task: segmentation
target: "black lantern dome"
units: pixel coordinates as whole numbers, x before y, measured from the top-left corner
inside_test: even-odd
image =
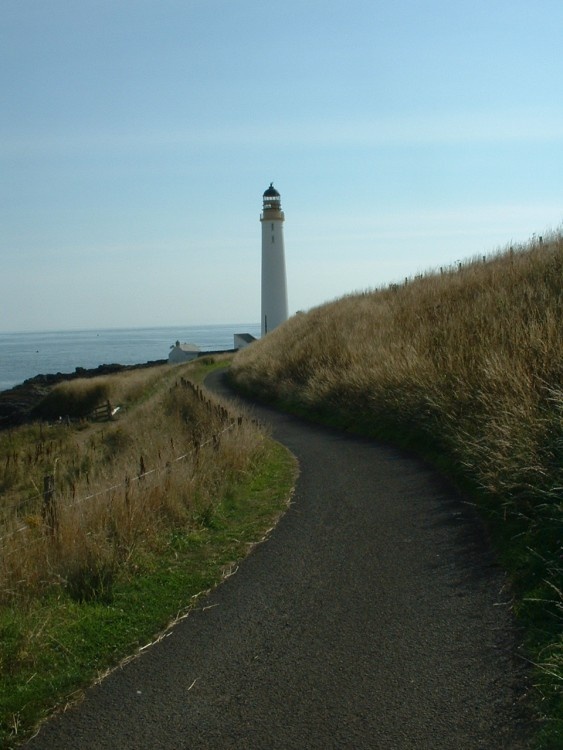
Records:
[[[266,198],[270,198],[275,197],[280,198],[280,193],[273,187],[273,183],[270,183],[268,189],[264,192],[263,197]]]
[[[276,211],[281,211],[281,199],[280,194],[274,187],[272,182],[264,193],[263,196],[263,211],[269,211],[273,210]]]

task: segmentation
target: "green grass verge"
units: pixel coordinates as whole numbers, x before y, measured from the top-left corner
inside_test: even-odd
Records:
[[[93,601],[78,603],[61,590],[55,595],[31,602],[24,608],[0,610],[0,748],[14,748],[29,735],[41,720],[50,715],[55,709],[79,698],[82,690],[98,677],[154,638],[176,618],[188,612],[200,595],[220,583],[230,566],[245,556],[253,544],[262,540],[286,508],[296,476],[296,462],[288,450],[270,440],[261,461],[243,483],[233,487],[211,515],[197,519],[195,528],[174,531],[161,538],[157,546],[137,561],[137,571],[134,576],[130,573],[115,582],[111,603]]]

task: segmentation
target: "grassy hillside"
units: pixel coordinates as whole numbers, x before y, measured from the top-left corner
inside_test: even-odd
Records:
[[[231,375],[240,388],[342,427],[410,444],[424,452],[470,491],[490,521],[503,561],[514,579],[515,609],[526,627],[529,659],[537,665],[535,677],[538,712],[545,714],[540,747],[563,747],[562,683],[563,679],[563,560],[561,547],[563,538],[563,236],[558,234],[537,242],[373,292],[355,294],[298,315],[234,358]]]
[[[198,595],[216,584],[274,524],[288,502],[295,471],[294,458],[249,418],[212,397],[198,385],[213,363],[198,362],[174,367],[165,366],[61,383],[51,389],[35,410],[45,419],[64,415],[62,421],[33,423],[0,432],[0,747],[12,747],[27,736],[38,720],[79,695],[77,691],[142,646],[194,604]],[[96,422],[82,418],[94,407],[109,400],[113,407],[120,407],[111,420]]]

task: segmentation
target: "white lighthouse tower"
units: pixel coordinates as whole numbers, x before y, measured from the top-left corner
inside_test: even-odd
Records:
[[[269,188],[263,193],[263,209],[260,219],[262,226],[262,251],[261,332],[263,336],[288,319],[288,308],[285,261],[283,230],[284,214],[281,208],[281,201],[279,193],[270,182]]]

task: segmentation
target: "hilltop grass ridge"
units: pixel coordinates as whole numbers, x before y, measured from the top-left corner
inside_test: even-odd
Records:
[[[563,538],[563,234],[559,231],[521,246],[411,279],[384,289],[352,294],[298,315],[234,357],[229,375],[240,390],[341,427],[416,448],[459,482],[485,514],[502,561],[513,579],[514,609],[525,627],[527,656],[536,666],[534,679],[537,710],[544,716],[538,747],[560,747],[563,736],[563,559],[561,546]]]

